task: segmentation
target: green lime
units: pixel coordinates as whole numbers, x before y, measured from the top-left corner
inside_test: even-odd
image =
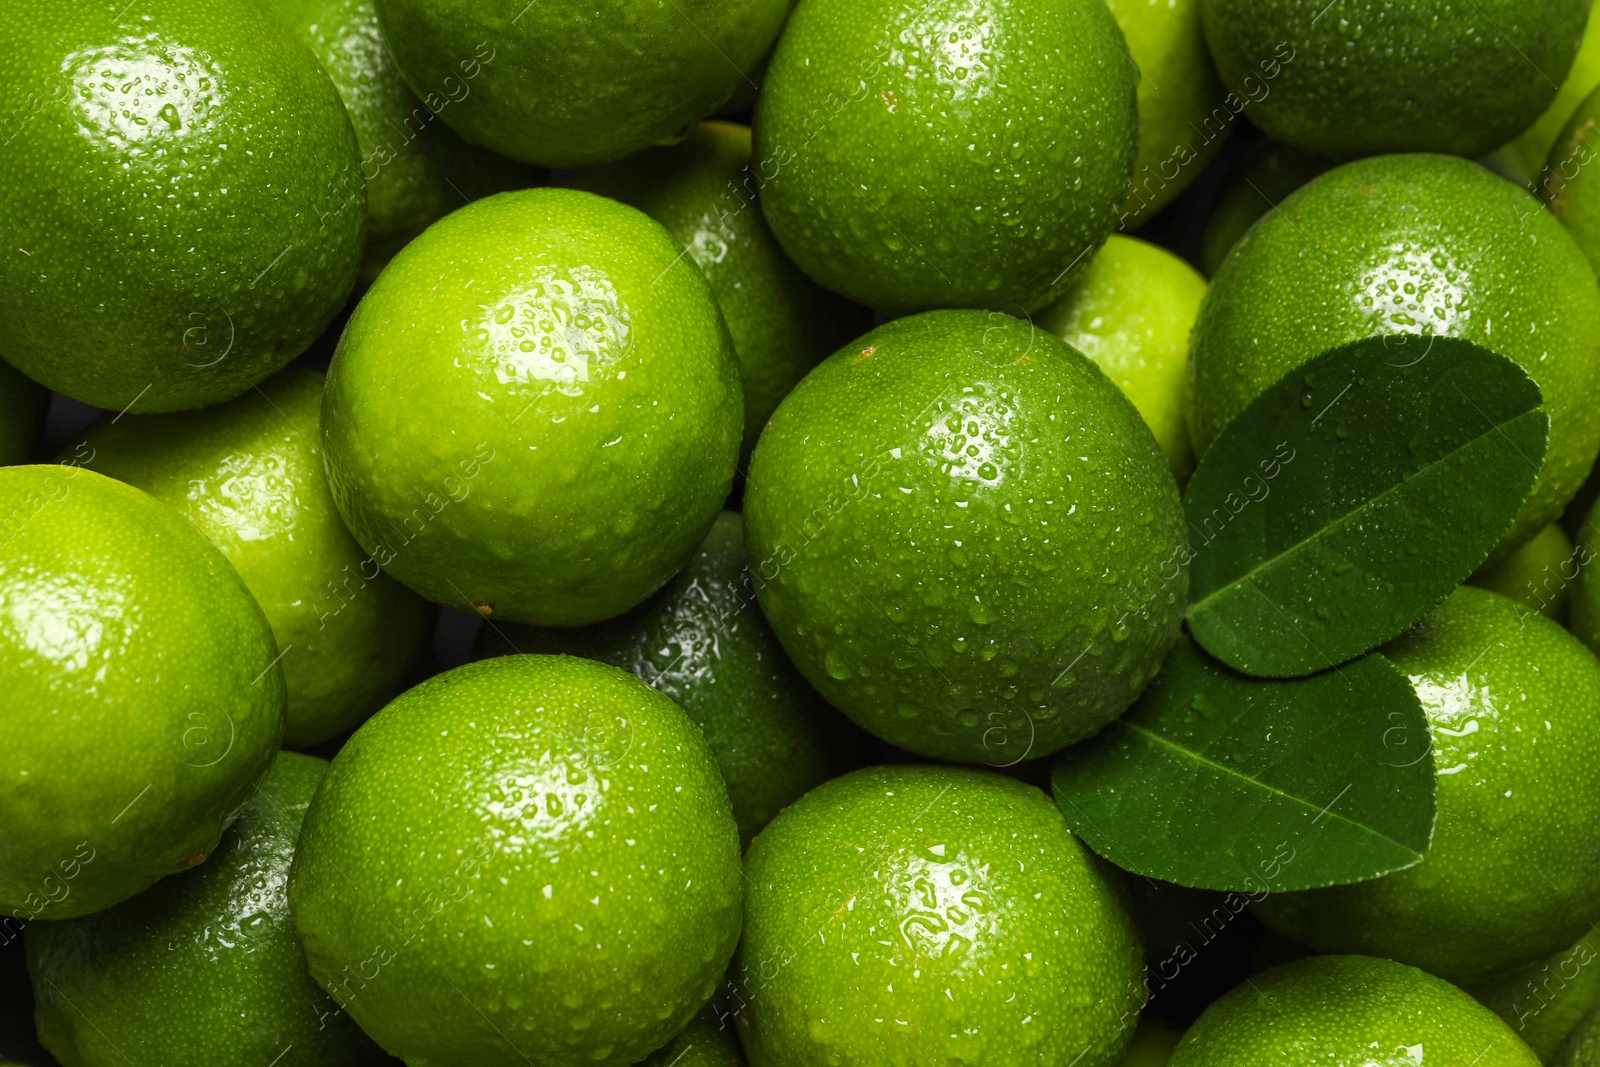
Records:
[[[350,116],[358,139],[367,194],[367,237],[359,278],[362,287],[369,285],[390,258],[431,223],[456,208],[496,192],[538,184],[543,176],[537,171],[465,142],[406,87],[381,35],[374,0],[271,0],[269,8],[286,17],[311,47],[328,72]]]
[[[6,743],[0,762],[0,806],[7,830],[0,837],[0,911],[22,918],[68,919],[106,908],[204,860],[270,763],[283,733],[285,692],[269,624],[228,561],[184,518],[142,491],[76,466],[0,467],[0,690],[7,694],[0,716]]]
[[[1600,500],[1591,507],[1584,522],[1578,529],[1571,561],[1561,572],[1563,578],[1576,569],[1576,577],[1572,580],[1569,629],[1593,651],[1600,655],[1600,576],[1593,564],[1600,553]]]
[[[920,1067],[930,1064],[1101,1066],[1117,1063],[1145,1001],[1141,950],[1121,879],[1071,834],[1060,812],[1042,791],[1006,777],[974,769],[927,766],[878,766],[827,782],[785,810],[756,838],[747,855],[746,925],[733,981],[739,1000],[743,1043],[752,1067],[821,1067],[839,1064]]]
[[[364,297],[343,333],[328,374],[321,425],[333,498],[356,539],[383,570],[429,599],[514,621],[571,626],[607,619],[633,607],[670,578],[703,539],[730,489],[742,426],[737,359],[705,278],[661,225],[631,207],[573,189],[531,189],[488,197],[441,220],[403,250]]]
[[[0,465],[16,464],[26,461],[42,427],[49,403],[49,392],[0,360]]]
[[[459,667],[409,690],[361,727],[339,753],[308,812],[289,882],[289,900],[313,975],[370,1036],[407,1063],[620,1067],[637,1062],[681,1031],[718,986],[740,933],[742,892],[738,835],[718,769],[697,728],[672,701],[618,668],[566,656],[505,656]]]
[[[1583,1016],[1600,1004],[1600,931],[1591,929],[1574,945],[1495,982],[1471,988],[1469,992],[1502,1017],[1546,1064],[1553,1062],[1564,1040],[1576,1029]]]
[[[291,28],[259,6],[213,0],[151,0],[135,7],[22,0],[7,11],[7,44],[0,56],[0,96],[17,108],[0,143],[0,217],[7,219],[6,253],[0,256],[0,333],[6,337],[5,358],[34,380],[83,402],[117,411],[159,412],[201,407],[231,398],[282,367],[310,344],[343,304],[356,277],[365,231],[365,192],[355,134],[328,76]]]
[[[1132,404],[1089,360],[1040,328],[997,312],[941,311],[890,321],[823,362],[780,405],[755,451],[745,498],[746,535],[762,608],[798,668],[832,705],[884,740],[923,756],[998,766],[1044,756],[1094,733],[1124,710],[1155,673],[1177,634],[1187,588],[1185,531],[1177,490],[1157,443]]]
[[[285,896],[285,885],[304,813],[328,766],[324,760],[287,752],[277,758],[208,862],[114,907],[83,918],[30,925],[25,938],[41,1040],[57,1058],[76,1067],[123,1067],[131,1063],[158,1063],[170,1067],[209,1067],[216,1064],[341,1065],[377,1062],[378,1051],[309,975]]]
[[[1171,202],[1195,181],[1227,139],[1236,112],[1224,101],[1224,91],[1214,69],[1202,31],[1201,0],[1108,0],[1108,6],[1123,32],[1131,59],[1137,64],[1138,146],[1131,187],[1118,228],[1133,229]]]
[[[1571,1034],[1551,1061],[1552,1067],[1600,1067],[1600,1007],[1596,1007],[1589,1012]]]
[[[740,468],[745,467],[759,434],[779,402],[817,362],[872,326],[871,313],[820,288],[799,270],[776,243],[754,198],[761,179],[751,166],[751,135],[748,127],[722,122],[705,122],[680,145],[647,150],[623,162],[568,175],[567,184],[629,203],[663,224],[703,271],[726,321],[739,359],[745,416]]]
[[[1333,165],[1324,157],[1272,141],[1262,141],[1254,145],[1230,170],[1207,219],[1202,238],[1201,268],[1208,277],[1214,276],[1229,251],[1259,218],[1271,211],[1292,192],[1329,169]]]
[[[1518,174],[1516,180],[1529,184],[1536,183],[1558,137],[1579,104],[1600,85],[1600,18],[1595,17],[1600,10],[1600,0],[1592,0],[1589,17],[1578,51],[1556,97],[1543,114],[1516,139],[1505,147],[1500,154],[1508,158]]]
[[[673,699],[702,731],[724,777],[742,840],[747,843],[777,812],[829,776],[828,748],[821,724],[833,712],[793,668],[756,604],[754,579],[747,568],[741,515],[724,511],[683,569],[650,600],[619,618],[581,628],[540,628],[511,624],[484,626],[479,637],[480,650],[493,656],[511,652],[577,655],[605,662],[633,673]]]
[[[1395,762],[1419,759],[1429,746],[1437,778],[1438,817],[1430,847],[1421,864],[1368,882],[1269,897],[1257,909],[1269,925],[1321,952],[1361,952],[1400,960],[1462,985],[1494,979],[1570,946],[1600,915],[1600,662],[1562,627],[1500,595],[1465,585],[1384,651],[1412,681],[1429,720],[1431,739],[1384,738]]]
[[[1145,241],[1112,234],[1064,298],[1035,315],[1035,322],[1093,360],[1132,402],[1151,429],[1176,479],[1186,479],[1195,464],[1185,424],[1189,337],[1207,287],[1205,279],[1179,257]]]
[[[745,1058],[729,1018],[726,1022],[709,1006],[696,1015],[682,1032],[642,1062],[640,1067],[745,1067]]]
[[[1326,5],[1296,0],[1207,0],[1203,7],[1205,33],[1224,84],[1249,102],[1250,121],[1278,140],[1338,158],[1401,152],[1440,152],[1473,157],[1488,153],[1523,133],[1549,108],[1577,53],[1591,0],[1474,0],[1464,5],[1451,0],[1334,0]]]
[[[1538,1058],[1491,1012],[1455,987],[1425,972],[1386,960],[1347,955],[1314,957],[1269,970],[1250,979],[1211,1005],[1178,1043],[1171,1060],[1172,1067],[1248,1067],[1259,1064],[1315,1064],[1328,1067],[1538,1067]]]
[[[1596,123],[1600,118],[1600,88],[1580,102],[1554,143],[1539,185],[1539,193],[1547,202],[1551,212],[1564,226],[1592,265],[1600,265],[1600,191],[1592,175],[1597,154],[1592,144]]]
[[[1571,540],[1558,523],[1550,523],[1529,541],[1498,563],[1472,576],[1470,583],[1499,593],[1560,623],[1565,622],[1574,582],[1579,578],[1582,565]]]
[[[1160,1024],[1141,1019],[1133,1037],[1118,1067],[1166,1067],[1181,1034]]]
[[[1338,167],[1307,184],[1249,230],[1219,268],[1197,320],[1191,346],[1192,398],[1189,426],[1197,454],[1261,391],[1298,365],[1333,347],[1377,334],[1392,335],[1396,365],[1429,357],[1428,335],[1463,337],[1514,359],[1538,381],[1552,425],[1541,478],[1500,547],[1508,553],[1552,521],[1584,480],[1600,447],[1600,408],[1591,401],[1600,391],[1600,287],[1575,243],[1530,195],[1472,162],[1442,156],[1405,155],[1374,158]]]
[[[516,159],[552,167],[584,166],[620,159],[646,147],[678,141],[752,79],[783,25],[793,0],[603,0],[578,9],[558,3],[501,4],[490,0],[377,0],[383,34],[406,81],[427,106],[471,141]]]
[[[871,307],[891,311],[962,307],[1033,310],[1057,298],[1113,228],[1126,197],[1137,142],[1136,68],[1126,55],[1122,32],[1103,3],[1062,4],[1052,0],[938,0],[916,5],[894,0],[805,0],[797,6],[772,57],[754,115],[755,155],[765,218],[789,255],[820,284]]]
[[[327,489],[318,431],[323,375],[292,367],[243,396],[205,411],[105,419],[88,434],[82,465],[143,490],[179,510],[224,552],[263,609],[277,641],[288,695],[285,746],[307,747],[351,728],[391,697],[427,647],[435,614],[433,607],[381,573],[345,529]]]

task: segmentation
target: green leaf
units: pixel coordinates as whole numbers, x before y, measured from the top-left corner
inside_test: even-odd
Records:
[[[1324,353],[1271,386],[1225,429],[1204,456],[1189,484],[1185,500],[1191,546],[1189,628],[1209,653],[1238,670],[1264,677],[1300,677],[1350,660],[1407,630],[1474,571],[1508,530],[1538,476],[1550,430],[1538,387],[1518,365],[1497,354],[1459,338],[1374,337]]]
[[[1244,677],[1213,661],[1184,636],[1134,707],[1090,741],[1066,750],[1053,771],[1053,792],[1073,831],[1105,859],[1139,874],[1192,887],[1262,893],[1306,889],[1366,880],[1419,863],[1429,844],[1435,817],[1435,780],[1427,720],[1410,681],[1382,654],[1373,653],[1338,669],[1298,680],[1267,680]]]

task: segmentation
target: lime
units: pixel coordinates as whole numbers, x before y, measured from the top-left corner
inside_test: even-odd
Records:
[[[131,1063],[157,1063],[172,1067],[209,1067],[220,1063],[335,1064],[376,1063],[379,1052],[311,978],[289,912],[284,888],[305,810],[328,766],[325,761],[293,753],[279,755],[210,859],[202,866],[109,909],[86,917],[31,925],[25,937],[41,1040],[58,1059],[78,1067],[123,1067]]]
[[[1553,1067],[1600,1067],[1600,1006],[1589,1012],[1575,1029],[1552,1060]]]
[[[226,558],[181,516],[137,489],[78,467],[42,466],[0,467],[0,690],[7,694],[0,716],[7,742],[0,763],[0,909],[21,919],[75,917],[106,908],[206,858],[270,763],[283,733],[285,693],[269,624]]]
[[[1174,1048],[1182,1035],[1157,1023],[1141,1020],[1118,1067],[1166,1067],[1170,1060]]]
[[[430,599],[513,621],[572,626],[610,618],[636,605],[671,577],[702,540],[729,493],[742,425],[738,368],[729,337],[704,277],[662,227],[637,210],[585,192],[534,188],[489,197],[442,219],[400,253],[362,300],[341,338],[328,374],[322,423],[330,485],[342,516],[368,555],[396,579]]]
[[[1278,140],[1339,158],[1412,151],[1482,156],[1521,134],[1550,106],[1577,53],[1591,0],[1549,0],[1531,5],[1520,0],[1409,0],[1401,5],[1384,0],[1336,0],[1328,5],[1292,0],[1207,0],[1203,7],[1205,33],[1224,84],[1249,102],[1251,121]]]
[[[231,398],[285,365],[312,342],[344,302],[355,279],[365,232],[365,193],[356,138],[329,78],[292,29],[257,5],[208,0],[151,0],[136,7],[24,0],[8,9],[7,45],[0,55],[0,97],[21,106],[0,143],[0,217],[7,219],[7,253],[0,257],[0,333],[6,337],[5,358],[31,378],[81,401],[108,409],[156,412],[201,407]]]
[[[574,10],[570,5],[531,2],[512,6],[490,0],[378,0],[378,12],[384,35],[406,80],[432,111],[472,141],[519,160],[554,167],[584,166],[619,159],[648,146],[676,141],[748,83],[782,28],[792,0],[602,0]]]
[[[722,1020],[714,1010],[708,1006],[695,1016],[681,1033],[642,1062],[640,1067],[745,1067],[745,1058],[734,1030]]]
[[[326,486],[318,428],[323,376],[292,367],[243,396],[205,411],[105,419],[88,434],[86,467],[144,490],[179,510],[223,551],[262,607],[277,640],[288,697],[284,745],[303,748],[349,729],[391,697],[425,650],[433,630],[434,608],[380,572],[345,529]]]
[[[1471,988],[1469,992],[1503,1018],[1546,1064],[1554,1061],[1563,1041],[1575,1030],[1583,1016],[1600,1004],[1600,931],[1591,929],[1575,944],[1495,982]]]
[[[28,457],[41,429],[48,406],[49,396],[48,392],[0,360],[0,465],[24,462]]]
[[[1497,978],[1568,947],[1600,916],[1600,663],[1577,639],[1543,616],[1487,590],[1463,586],[1419,624],[1386,648],[1386,654],[1410,677],[1428,716],[1439,813],[1430,847],[1421,864],[1368,882],[1269,897],[1257,908],[1265,922],[1320,952],[1355,951],[1401,960],[1461,985]],[[1418,758],[1424,749],[1401,736],[1385,740],[1396,762]]]
[[[1206,290],[1206,280],[1179,257],[1144,241],[1113,234],[1064,297],[1035,316],[1035,322],[1093,360],[1135,406],[1152,431],[1176,479],[1186,479],[1195,464],[1185,423],[1189,336]]]
[[[1142,953],[1120,878],[1072,835],[1058,809],[1041,791],[1006,777],[974,769],[926,766],[879,766],[827,782],[781,813],[754,841],[747,856],[746,926],[733,982],[744,1005],[738,1019],[751,1067],[820,1067],[837,1064],[924,1067],[928,1064],[983,1064],[987,1067],[1072,1063],[1092,1067],[1118,1063],[1143,1004]]]
[[[738,356],[744,397],[745,422],[740,464],[743,469],[764,425],[779,402],[817,362],[872,326],[871,313],[818,287],[786,257],[769,230],[754,199],[760,176],[751,168],[751,136],[748,127],[722,122],[705,122],[679,146],[646,150],[626,161],[568,175],[567,184],[635,205],[665,226],[705,274],[729,329]]]
[[[269,7],[288,19],[309,44],[330,75],[352,121],[359,144],[367,195],[367,233],[359,280],[362,287],[368,286],[391,257],[435,220],[460,206],[493,193],[540,183],[542,173],[465,142],[406,87],[382,37],[373,0],[272,0]]]
[[[1456,336],[1476,342],[1517,361],[1539,383],[1551,422],[1550,443],[1539,482],[1501,546],[1508,553],[1555,519],[1586,476],[1600,447],[1600,408],[1590,401],[1600,390],[1600,287],[1573,240],[1527,193],[1473,163],[1441,156],[1409,155],[1374,158],[1341,166],[1308,183],[1247,232],[1220,267],[1200,312],[1190,349],[1193,384],[1189,431],[1200,455],[1225,424],[1282,375],[1328,349],[1376,334],[1394,335],[1394,363],[1427,358],[1429,344],[1413,335]]]
[[[1172,1067],[1242,1067],[1269,1063],[1318,1064],[1324,1067],[1474,1067],[1538,1067],[1537,1057],[1491,1012],[1452,985],[1422,971],[1385,960],[1349,955],[1315,957],[1278,967],[1251,978],[1211,1005],[1177,1045],[1171,1060]]]
[[[819,283],[870,307],[891,311],[962,307],[1033,310],[1057,298],[1111,230],[1126,198],[1137,141],[1136,68],[1127,57],[1121,31],[1103,3],[1065,5],[1051,0],[938,0],[913,5],[894,0],[806,0],[798,5],[773,54],[753,118],[762,210],[786,252]]]
[[[1554,100],[1541,116],[1518,137],[1504,148],[1500,154],[1508,158],[1517,171],[1518,180],[1530,184],[1538,181],[1548,156],[1558,137],[1579,104],[1600,85],[1600,18],[1595,17],[1600,8],[1600,0],[1592,0],[1588,21],[1577,54]]]
[[[1227,139],[1235,112],[1227,106],[1203,36],[1200,0],[1108,0],[1108,7],[1124,33],[1130,58],[1137,64],[1138,144],[1132,184],[1118,228],[1135,228],[1172,201],[1195,181]]]
[[[1591,144],[1596,123],[1600,118],[1600,88],[1579,104],[1553,145],[1539,187],[1540,194],[1548,203],[1550,210],[1572,236],[1592,265],[1600,265],[1600,204],[1591,188],[1598,188],[1592,176],[1595,151]]]
[[[717,987],[740,933],[741,880],[738,836],[720,774],[696,727],[669,699],[622,670],[569,656],[507,656],[459,667],[407,691],[362,727],[338,754],[308,813],[289,883],[289,900],[313,975],[370,1036],[407,1063],[621,1067],[637,1062],[681,1031]]]
[[[1256,220],[1273,210],[1287,196],[1333,166],[1325,157],[1271,141],[1261,141],[1251,148],[1232,168],[1217,195],[1202,236],[1201,268],[1208,277],[1215,275],[1226,255]]]
[[[1600,655],[1600,576],[1593,565],[1600,550],[1600,500],[1591,507],[1583,524],[1579,527],[1574,550],[1569,562],[1561,572],[1563,578],[1575,570],[1576,575],[1571,584],[1570,630],[1593,651]]]
[[[1175,484],[1154,438],[1134,407],[1090,361],[1047,332],[998,312],[944,311],[903,318],[880,327],[822,363],[780,405],[755,451],[745,501],[748,547],[763,610],[795,664],[831,704],[889,743],[931,758],[1005,765],[1044,756],[1093,733],[1123,711],[1156,671],[1176,636],[1187,587],[1184,523]]]
[[[830,765],[822,723],[834,713],[793,668],[756,604],[753,577],[747,569],[741,515],[724,511],[687,565],[649,601],[619,618],[581,628],[542,628],[508,624],[483,627],[478,644],[491,655],[512,652],[579,655],[627,670],[673,699],[700,728],[723,774],[742,840],[746,843],[781,809],[829,776]]]
[[[1579,578],[1582,565],[1571,540],[1559,524],[1553,523],[1544,528],[1531,540],[1500,562],[1472,576],[1471,584],[1497,592],[1560,623],[1565,621],[1574,583]]]

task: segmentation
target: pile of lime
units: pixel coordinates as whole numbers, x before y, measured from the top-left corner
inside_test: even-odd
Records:
[[[16,0],[0,62],[0,1064],[535,1067],[1600,1067],[1600,391],[1600,0],[131,0]],[[1254,653],[1293,645],[1315,653],[1303,669]],[[1310,798],[1330,766],[1349,768],[1337,796]]]

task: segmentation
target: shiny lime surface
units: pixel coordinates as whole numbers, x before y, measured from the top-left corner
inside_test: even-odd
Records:
[[[1412,630],[1386,647],[1386,655],[1411,678],[1428,716],[1439,812],[1431,846],[1420,865],[1365,883],[1270,897],[1257,908],[1267,923],[1321,952],[1361,952],[1398,959],[1460,984],[1494,979],[1569,947],[1600,915],[1600,661],[1560,626],[1496,593],[1463,586]],[[1396,737],[1394,760],[1418,758],[1423,741],[1401,745]]]
[[[642,1062],[642,1067],[745,1067],[746,1061],[730,1017],[725,1020],[712,1008],[708,1006],[695,1016],[681,1033]]]
[[[1505,595],[1527,608],[1539,612],[1558,623],[1565,623],[1575,583],[1579,580],[1587,552],[1576,553],[1573,543],[1559,524],[1552,523],[1540,531],[1536,536],[1499,563],[1472,576],[1469,583]]]
[[[157,1063],[173,1067],[209,1067],[222,1063],[273,1063],[280,1067],[380,1063],[379,1051],[311,978],[289,913],[285,887],[304,812],[327,768],[326,761],[294,753],[279,755],[208,862],[111,909],[81,918],[32,925],[25,936],[41,1041],[68,1067],[123,1067],[130,1063]]]
[[[499,194],[447,216],[401,252],[360,303],[342,336],[328,374],[322,421],[329,479],[340,513],[367,554],[396,579],[432,600],[504,620],[575,626],[610,618],[636,605],[670,578],[702,540],[730,490],[742,427],[742,391],[731,341],[704,277],[664,228],[636,209],[575,189],[535,189]]]
[[[1579,104],[1553,145],[1539,184],[1539,193],[1579,246],[1591,265],[1600,265],[1600,185],[1592,175],[1596,161],[1595,128],[1600,118],[1600,90],[1596,90]]]
[[[1042,329],[998,312],[946,311],[891,321],[829,358],[783,401],[756,449],[745,499],[746,537],[763,610],[797,666],[829,702],[882,739],[923,756],[999,766],[1044,756],[1097,730],[1125,709],[1157,669],[1176,635],[1187,587],[1184,526],[1175,485],[1156,441],[1132,404],[1090,361]]]
[[[318,428],[323,375],[292,367],[235,400],[202,411],[102,420],[85,438],[92,455],[83,465],[143,490],[179,510],[222,550],[249,588],[273,628],[288,694],[285,746],[304,748],[351,728],[391,697],[424,651],[432,634],[435,608],[383,574],[345,529],[327,487]]]
[[[820,288],[800,271],[777,244],[755,199],[763,179],[752,164],[750,128],[728,122],[706,122],[677,146],[650,149],[617,164],[570,174],[567,184],[632,204],[664,225],[706,275],[730,332],[739,361],[745,416],[740,465],[745,468],[759,434],[779,402],[820,360],[873,325],[869,311]]]
[[[1184,480],[1193,469],[1194,459],[1186,427],[1189,336],[1207,288],[1206,280],[1182,259],[1148,242],[1113,233],[1063,299],[1038,313],[1033,321],[1094,361],[1133,403],[1153,433],[1175,477]]]
[[[1550,1063],[1586,1014],[1600,1005],[1600,931],[1591,929],[1575,944],[1495,982],[1467,989],[1481,1002],[1496,1012],[1530,1046],[1543,1062]]]
[[[0,467],[0,688],[6,695],[0,719],[7,741],[0,765],[0,911],[26,919],[63,919],[99,911],[205,859],[269,765],[282,737],[286,695],[268,622],[225,557],[180,515],[138,489],[73,466]]]
[[[564,653],[602,661],[635,674],[675,701],[700,728],[726,781],[733,812],[745,844],[782,808],[828,777],[832,769],[823,724],[836,714],[793,667],[756,604],[755,579],[747,567],[742,516],[725,510],[688,563],[661,591],[633,611],[610,621],[579,628],[543,628],[508,624],[484,626],[477,642],[485,653]]]
[[[1219,269],[1201,310],[1192,339],[1191,440],[1200,455],[1220,430],[1269,384],[1327,349],[1376,334],[1394,335],[1395,363],[1427,358],[1426,334],[1464,337],[1517,361],[1539,383],[1552,428],[1542,476],[1501,546],[1507,553],[1548,525],[1582,483],[1600,449],[1600,409],[1590,399],[1600,391],[1600,289],[1573,239],[1527,193],[1473,163],[1443,156],[1403,155],[1364,160],[1337,168],[1308,183],[1248,231]]]
[[[738,1018],[751,1067],[816,1067],[844,1063],[907,1067],[931,1063],[981,1063],[992,1067],[1073,1062],[1092,1067],[1118,1063],[1144,1002],[1142,952],[1119,877],[1071,835],[1058,809],[1041,791],[1000,775],[968,768],[882,765],[827,782],[781,814],[757,837],[747,856],[746,929],[734,975],[746,1005]]]
[[[793,0],[601,0],[578,11],[564,4],[507,5],[487,0],[377,0],[383,33],[408,84],[430,107],[471,141],[513,158],[551,167],[585,166],[619,159],[646,147],[678,140],[751,80],[784,23]]]
[[[49,403],[49,392],[0,360],[0,465],[20,463],[27,459],[42,427]]]
[[[753,119],[764,214],[784,248],[807,273],[826,287],[876,309],[900,312],[955,306],[1032,311],[1059,296],[1118,221],[1136,150],[1135,68],[1126,55],[1122,33],[1104,4],[1063,5],[1050,0],[941,0],[909,6],[896,0],[805,0],[796,8],[771,59]]]
[[[329,78],[291,28],[257,5],[205,0],[153,0],[135,7],[109,2],[74,4],[21,0],[7,9],[8,44],[0,58],[0,96],[19,108],[0,147],[0,209],[8,252],[0,258],[0,328],[7,360],[35,380],[76,399],[115,411],[159,412],[201,407],[231,398],[282,367],[310,344],[343,303],[355,278],[365,233],[365,193],[356,138]]]
[[[1535,1067],[1540,1061],[1500,1019],[1460,990],[1420,970],[1385,960],[1359,956],[1320,956],[1288,964],[1256,976],[1212,1004],[1180,1041],[1170,1061],[1173,1067],[1244,1067],[1259,1064],[1320,1064],[1329,1067],[1416,1067],[1419,1060],[1433,1067]]]
[[[1438,152],[1477,157],[1520,135],[1550,106],[1577,53],[1591,0],[1552,0],[1531,4],[1516,0],[1409,0],[1401,5],[1383,0],[1342,0],[1334,10],[1301,0],[1208,0],[1203,6],[1205,34],[1225,85],[1251,100],[1250,120],[1278,140],[1340,158],[1399,152]]]
[[[361,172],[367,189],[367,232],[359,279],[361,287],[368,286],[391,257],[435,220],[465,204],[496,192],[538,184],[542,173],[465,142],[406,86],[382,37],[373,0],[273,0],[269,8],[287,18],[314,51],[332,79],[354,126],[361,154]]]
[[[1128,54],[1138,68],[1138,147],[1130,190],[1118,229],[1135,229],[1187,189],[1221,148],[1231,131],[1234,112],[1224,101],[1224,91],[1213,66],[1202,31],[1201,14],[1202,0],[1108,0],[1108,6],[1125,36]]]
[[[693,722],[667,698],[622,670],[574,657],[509,656],[459,667],[409,690],[363,726],[337,756],[307,815],[288,893],[313,975],[370,1036],[409,1064],[622,1066],[640,1061],[682,1029],[718,985],[739,936],[742,887],[738,836],[717,766]]]
[[[1323,156],[1264,139],[1246,152],[1228,173],[1207,219],[1202,237],[1201,269],[1209,277],[1214,276],[1227,254],[1256,220],[1269,213],[1292,192],[1329,169],[1334,165]]]

